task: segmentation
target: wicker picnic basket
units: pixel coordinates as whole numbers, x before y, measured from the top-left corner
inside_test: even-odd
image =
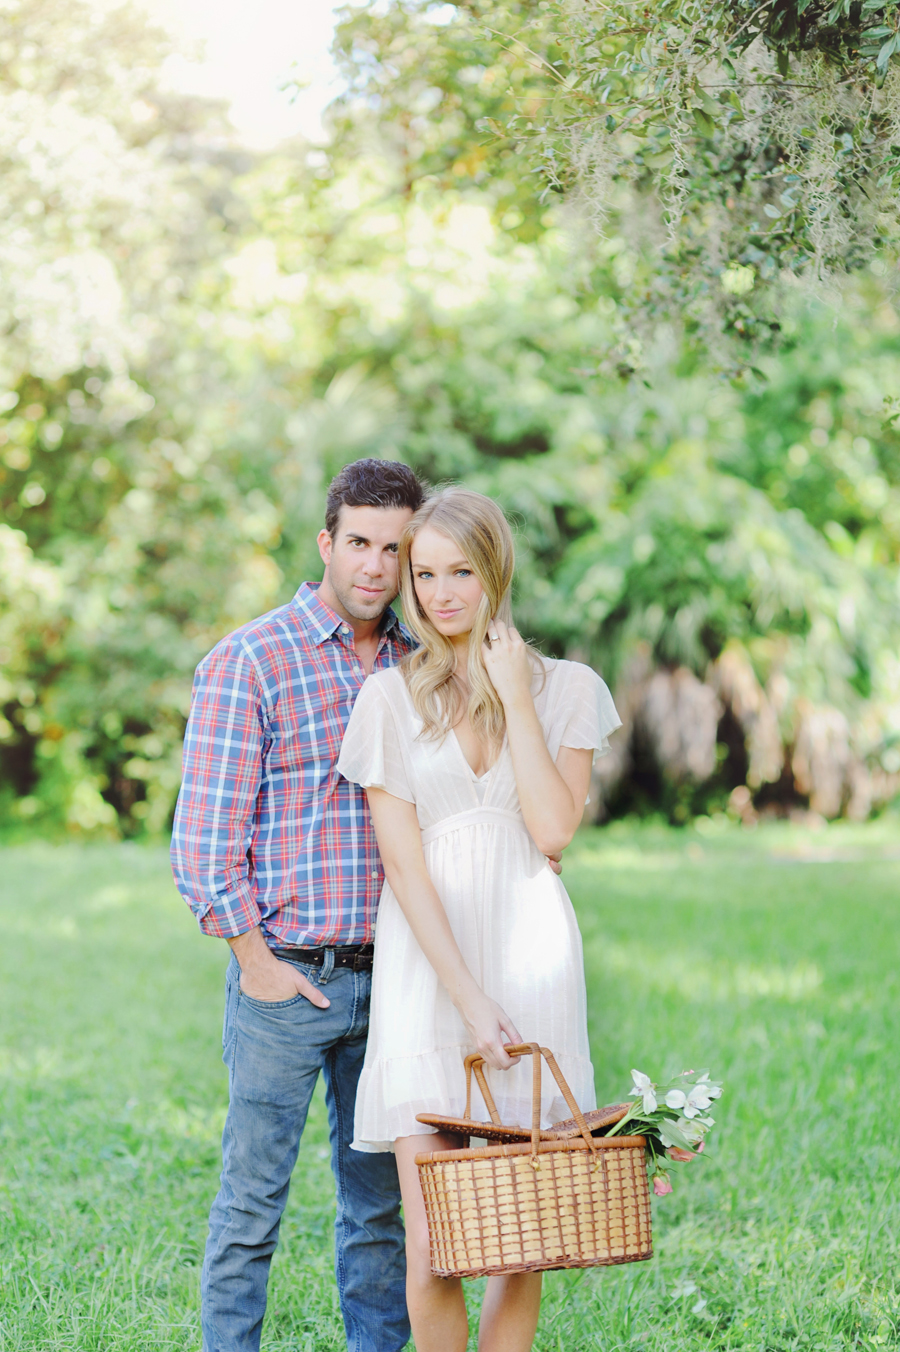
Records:
[[[594,1137],[551,1052],[535,1043],[506,1048],[511,1054],[533,1055],[533,1096],[530,1140],[516,1140],[525,1130],[502,1125],[484,1075],[482,1057],[473,1054],[465,1060],[467,1095],[464,1119],[419,1118],[469,1137],[481,1137],[488,1124],[478,1124],[469,1117],[473,1071],[491,1118],[494,1138],[506,1135],[506,1143],[421,1154],[416,1156],[427,1215],[433,1273],[444,1277],[465,1277],[618,1264],[652,1257],[650,1204],[643,1136]],[[575,1134],[540,1130],[542,1055],[573,1113]]]

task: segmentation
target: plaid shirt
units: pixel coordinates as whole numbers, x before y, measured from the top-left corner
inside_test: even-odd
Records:
[[[261,925],[269,944],[291,946],[360,944],[371,941],[383,874],[364,790],[342,778],[335,769],[342,737],[366,673],[353,647],[352,630],[317,597],[315,585],[303,583],[290,603],[246,624],[221,641],[197,668],[184,746],[183,777],[173,828],[172,860],[176,883],[206,934],[230,938]],[[373,669],[392,667],[415,645],[394,613],[388,610]]]

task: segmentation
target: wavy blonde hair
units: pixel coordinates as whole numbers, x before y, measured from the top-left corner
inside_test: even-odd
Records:
[[[504,513],[492,500],[476,492],[460,488],[449,488],[429,498],[408,522],[399,540],[399,576],[405,622],[421,645],[402,662],[402,669],[416,713],[423,719],[425,736],[444,737],[463,712],[461,691],[453,680],[457,653],[449,639],[440,634],[421,607],[416,596],[411,561],[411,548],[418,532],[427,524],[456,543],[485,591],[477,607],[468,645],[467,677],[469,690],[468,718],[475,733],[490,744],[500,743],[505,729],[504,709],[484,666],[483,643],[492,617],[512,625],[510,597],[515,561],[513,535]]]

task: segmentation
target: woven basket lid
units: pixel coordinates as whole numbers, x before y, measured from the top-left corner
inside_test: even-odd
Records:
[[[489,1122],[481,1122],[437,1114],[417,1113],[417,1121],[440,1130],[460,1135],[506,1143],[531,1140],[531,1128],[505,1124],[499,1125]],[[598,1133],[620,1121],[625,1115],[631,1105],[626,1102],[607,1106],[585,1113],[585,1120],[592,1133]],[[553,1124],[550,1128],[540,1131],[541,1140],[566,1139],[580,1135],[580,1130],[573,1117]]]
[[[605,1106],[585,1113],[585,1121],[592,1134],[598,1134],[604,1129],[621,1121],[631,1106],[630,1102]],[[542,1139],[566,1139],[580,1135],[580,1129],[573,1117],[554,1124],[547,1130],[541,1133]]]
[[[465,1136],[507,1143],[531,1140],[531,1129],[515,1125],[497,1124],[490,1122],[482,1122],[436,1114],[421,1113],[417,1115],[416,1120],[439,1130]],[[549,1133],[541,1132],[542,1139]]]

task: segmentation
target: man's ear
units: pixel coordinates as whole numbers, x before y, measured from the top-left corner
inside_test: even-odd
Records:
[[[329,565],[331,557],[333,545],[333,540],[331,534],[324,527],[319,533],[317,537],[317,543],[321,559],[326,567]]]

